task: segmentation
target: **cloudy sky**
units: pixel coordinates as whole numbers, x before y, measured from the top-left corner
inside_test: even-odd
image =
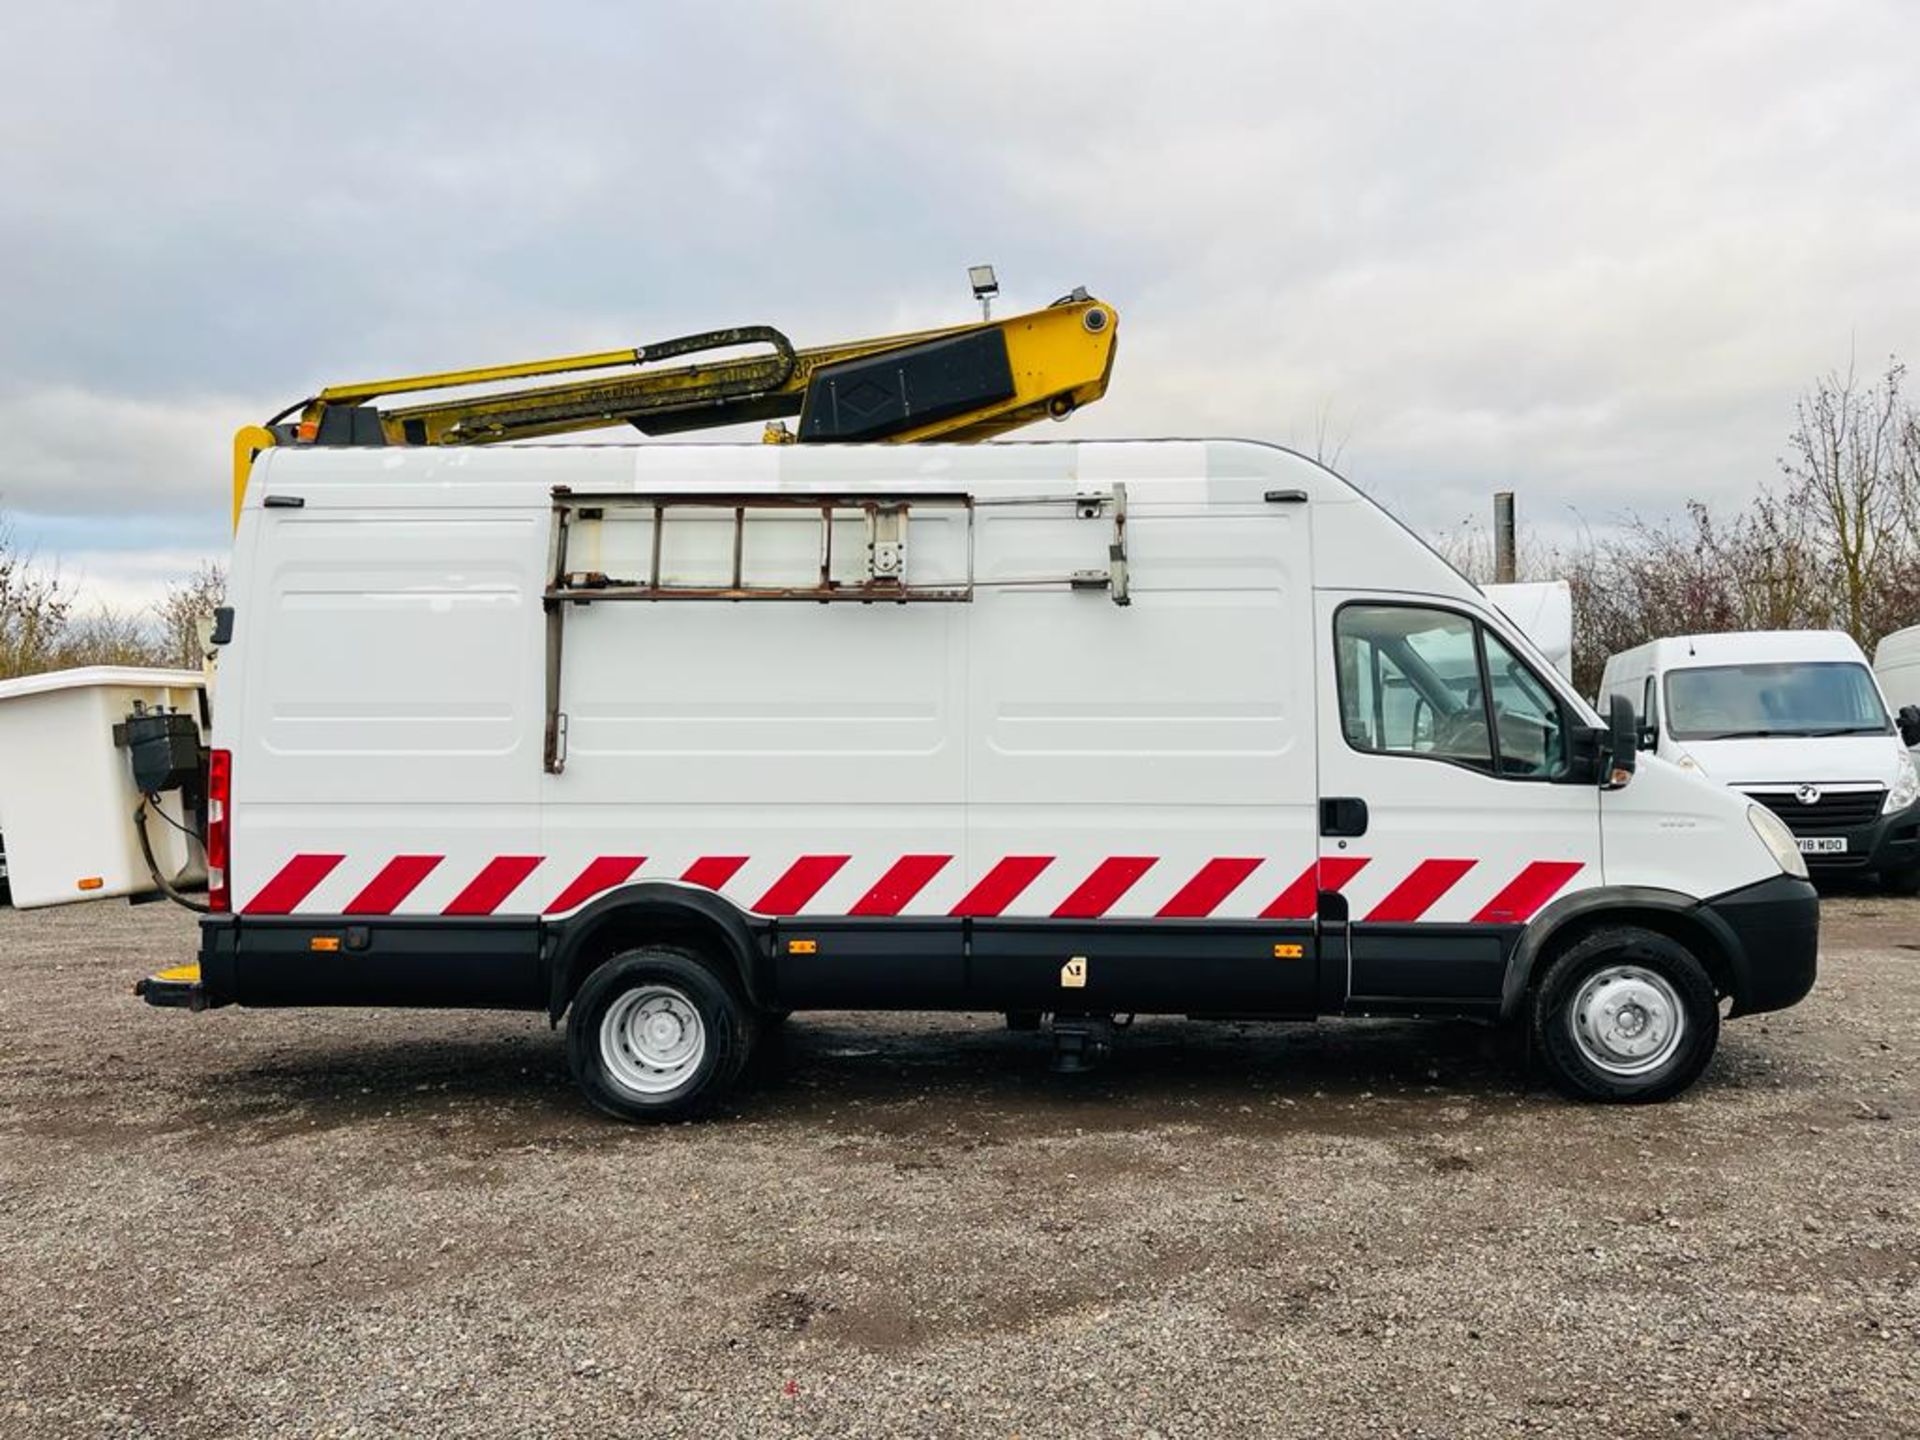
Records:
[[[1226,433],[1342,447],[1341,467],[1416,524],[1434,530],[1483,513],[1489,491],[1517,488],[1524,520],[1546,528],[1743,499],[1772,474],[1798,391],[1828,368],[1920,354],[1920,6],[1901,0],[1752,0],[1701,4],[1076,3],[405,3],[61,3],[0,16],[0,502],[18,537],[102,598],[137,600],[224,546],[230,432],[329,382],[631,343],[728,323],[772,322],[804,344],[968,317],[965,265],[995,262],[1010,305],[1038,304],[1083,283],[1123,313],[1121,361],[1108,399],[1047,436]]]

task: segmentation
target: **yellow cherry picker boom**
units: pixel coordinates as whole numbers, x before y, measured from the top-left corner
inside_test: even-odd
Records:
[[[1078,289],[1039,311],[992,319],[990,297],[998,291],[990,267],[976,267],[970,274],[984,313],[980,322],[799,349],[772,326],[750,325],[702,332],[642,346],[471,369],[331,386],[283,411],[264,426],[245,426],[235,436],[233,498],[235,524],[254,457],[273,446],[423,446],[491,444],[629,425],[648,435],[664,435],[764,420],[769,443],[966,442],[986,440],[1044,418],[1062,419],[1105,395],[1115,356],[1117,317],[1112,307]],[[625,372],[381,407],[384,398],[615,370]],[[697,354],[717,358],[668,366]]]

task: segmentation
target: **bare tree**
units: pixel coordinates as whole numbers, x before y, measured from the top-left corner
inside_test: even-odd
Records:
[[[1331,400],[1322,405],[1317,422],[1313,457],[1316,461],[1330,470],[1338,470],[1343,455],[1352,435],[1351,421],[1341,428],[1336,436],[1333,432]]]
[[[40,567],[18,545],[12,527],[0,519],[0,679],[51,669],[70,618],[73,597],[56,572]]]
[[[156,667],[170,663],[143,617],[102,605],[83,615],[69,618],[47,669],[65,669],[86,666]]]
[[[169,585],[165,595],[154,608],[160,628],[160,643],[167,664],[184,668],[199,668],[204,658],[201,634],[204,625],[224,601],[226,578],[224,567],[208,560],[188,578]]]
[[[55,568],[43,565],[20,547],[10,526],[0,519],[0,679],[89,665],[167,666],[197,669],[201,662],[199,633],[202,622],[222,600],[226,579],[220,566],[206,562],[191,576],[169,586],[162,600],[145,611],[124,611],[102,604],[81,612],[74,590]]]
[[[1607,657],[1658,636],[1731,630],[1843,628],[1869,651],[1885,633],[1920,621],[1920,415],[1900,395],[1905,368],[1895,359],[1877,380],[1863,384],[1850,369],[1820,378],[1797,405],[1779,483],[1761,486],[1749,504],[1727,513],[1691,501],[1681,518],[1654,523],[1635,516],[1604,537],[1586,531],[1568,548],[1543,550],[1521,545],[1520,574],[1567,579],[1574,599],[1574,681],[1585,693],[1594,693]],[[1491,538],[1478,524],[1464,523],[1437,536],[1434,545],[1472,580],[1483,581],[1492,575]]]
[[[1888,579],[1912,565],[1916,551],[1914,519],[1920,505],[1915,493],[1914,415],[1901,402],[1904,365],[1893,359],[1879,380],[1862,384],[1853,368],[1822,377],[1796,405],[1796,423],[1781,463],[1788,487],[1778,504],[1809,512],[1825,563],[1835,624],[1866,645],[1911,613],[1911,604],[1889,592]]]

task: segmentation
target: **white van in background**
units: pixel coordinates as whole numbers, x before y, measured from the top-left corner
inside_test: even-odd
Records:
[[[1786,821],[1815,875],[1874,871],[1887,889],[1903,894],[1920,893],[1920,786],[1907,745],[1920,738],[1920,714],[1903,715],[1898,732],[1863,653],[1849,635],[1834,631],[1777,631],[1695,635],[1660,639],[1613,656],[1606,663],[1599,695],[1603,707],[1616,695],[1630,700],[1640,716],[1642,748],[1711,777],[1769,807]]]
[[[1920,624],[1893,632],[1881,639],[1874,651],[1873,670],[1889,705],[1902,720],[1903,726],[1907,723],[1903,712],[1912,707],[1920,717]]]
[[[1573,622],[1571,588],[1566,580],[1548,581],[1493,583],[1481,585],[1481,590],[1533,643],[1563,676],[1572,678]]]

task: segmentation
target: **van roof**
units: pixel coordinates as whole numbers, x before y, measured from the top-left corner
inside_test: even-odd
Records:
[[[472,505],[481,486],[497,501],[549,504],[550,467],[565,468],[576,489],[667,491],[725,486],[731,494],[823,485],[853,493],[870,490],[1008,488],[1121,480],[1144,486],[1207,484],[1221,500],[1240,490],[1257,504],[1268,485],[1298,489],[1312,502],[1378,505],[1337,473],[1296,451],[1259,440],[1166,438],[1119,440],[1002,440],[984,444],[791,444],[665,441],[522,443],[482,446],[381,447],[279,446],[259,454],[246,502],[257,506],[265,474],[352,494],[359,503],[381,505],[402,494],[410,507],[459,508]]]
[[[297,490],[311,519],[316,510],[550,509],[556,481],[577,493],[663,493],[719,489],[730,495],[827,491],[847,495],[961,490],[984,497],[1065,494],[1124,481],[1144,514],[1156,505],[1267,506],[1304,499],[1315,516],[1313,532],[1325,587],[1414,592],[1491,609],[1484,595],[1417,534],[1338,474],[1300,453],[1258,441],[1160,439],[1111,441],[997,442],[973,445],[806,445],[646,443],[397,448],[275,447],[259,454],[248,487],[242,513],[258,510],[277,486]]]
[[[1876,647],[1873,658],[1876,669],[1886,666],[1907,665],[1920,661],[1920,624],[1891,632],[1882,638]]]
[[[1848,633],[1836,630],[1774,630],[1770,631],[1732,632],[1664,637],[1615,656],[1608,663],[1608,670],[1624,669],[1629,662],[1638,662],[1642,667],[1664,670],[1774,661],[1853,661],[1865,663],[1865,656]]]

